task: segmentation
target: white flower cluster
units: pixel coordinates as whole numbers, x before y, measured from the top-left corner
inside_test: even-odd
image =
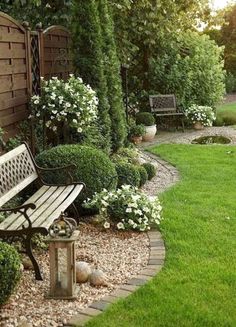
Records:
[[[42,78],[41,96],[33,95],[31,101],[32,116],[42,122],[44,117],[46,120],[46,126],[53,131],[56,132],[61,125],[61,123],[65,123],[70,127],[76,129],[78,133],[81,133],[85,127],[89,127],[97,118],[97,110],[98,100],[95,91],[92,90],[90,86],[83,84],[82,78],[76,78],[72,73],[67,81],[61,80],[54,76],[51,80],[47,81]]]
[[[190,121],[194,123],[199,122],[200,122],[205,126],[212,126],[213,121],[216,119],[215,113],[214,112],[212,108],[208,106],[201,106],[194,104],[189,107],[189,108],[185,110],[185,115],[188,119]]]
[[[143,193],[136,188],[129,185],[123,185],[121,188],[114,191],[109,191],[105,189],[100,193],[96,193],[92,199],[88,199],[84,204],[84,207],[89,208],[98,208],[101,216],[104,218],[104,228],[109,228],[113,225],[115,225],[117,229],[123,230],[128,229],[143,231],[149,230],[151,225],[159,225],[161,218],[161,212],[162,208],[157,197],[153,202]]]

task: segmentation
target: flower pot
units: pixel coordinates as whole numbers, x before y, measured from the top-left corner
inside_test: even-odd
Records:
[[[130,140],[131,140],[132,143],[136,144],[140,144],[142,142],[142,138],[144,137],[140,136],[131,136]]]
[[[201,130],[205,127],[204,126],[201,122],[197,121],[198,122],[195,122],[193,126],[195,130]]]
[[[156,125],[151,125],[153,126],[145,126],[146,131],[143,137],[143,141],[150,141],[154,139],[155,135],[157,130]]]

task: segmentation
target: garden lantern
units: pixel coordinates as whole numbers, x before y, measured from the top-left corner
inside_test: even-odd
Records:
[[[50,291],[48,297],[58,299],[75,299],[76,295],[76,277],[75,254],[75,242],[78,238],[78,232],[73,232],[76,227],[76,222],[70,218],[65,218],[63,213],[51,226],[49,230],[50,237],[48,238],[49,246],[50,270]]]

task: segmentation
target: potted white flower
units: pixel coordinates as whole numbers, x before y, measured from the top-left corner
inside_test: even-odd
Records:
[[[212,126],[213,121],[217,118],[216,117],[214,111],[211,107],[207,106],[202,106],[194,104],[189,107],[189,108],[185,110],[185,115],[189,121],[190,122],[193,124],[194,129],[199,130],[203,129],[205,125],[206,126]]]
[[[157,130],[156,127],[155,120],[153,116],[150,112],[140,112],[136,114],[136,122],[139,126],[139,124],[143,124],[145,127],[145,132],[143,136],[143,141],[150,141],[154,139]]]
[[[74,130],[81,134],[86,126],[87,127],[95,121],[97,117],[97,111],[98,99],[95,92],[91,88],[90,86],[83,83],[82,79],[71,74],[67,81],[61,80],[56,77],[52,77],[48,82],[42,78],[41,96],[35,95],[31,97],[31,116],[41,123],[46,119],[46,127],[54,133],[59,133],[63,127],[69,128]]]

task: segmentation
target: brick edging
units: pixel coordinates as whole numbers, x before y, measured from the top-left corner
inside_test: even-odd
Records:
[[[99,300],[92,303],[86,308],[80,311],[81,312],[70,319],[66,326],[82,326],[86,323],[92,318],[102,313],[109,306],[113,303],[120,299],[128,296],[155,276],[162,268],[164,264],[165,256],[165,249],[164,242],[161,235],[160,231],[149,231],[148,235],[150,242],[150,250],[148,264],[138,275],[133,277],[124,284],[120,285],[119,288]]]

